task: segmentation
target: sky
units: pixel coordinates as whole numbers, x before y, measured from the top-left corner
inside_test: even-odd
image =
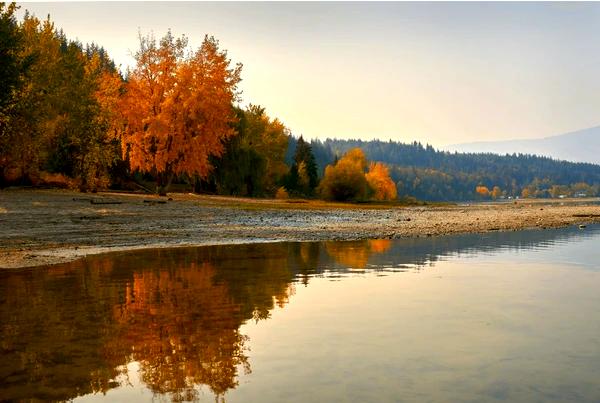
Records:
[[[192,46],[197,48],[206,34],[215,36],[233,61],[243,63],[242,104],[252,103],[264,106],[270,116],[279,118],[296,135],[324,139],[328,137],[393,140],[406,142],[419,141],[437,146],[473,141],[539,138],[600,125],[600,3],[344,3],[281,3],[113,2],[55,2],[51,3],[18,3],[41,19],[48,15],[71,39],[101,44],[123,69],[134,64],[132,55],[138,47],[138,31],[162,36],[170,28],[175,35],[187,35]]]

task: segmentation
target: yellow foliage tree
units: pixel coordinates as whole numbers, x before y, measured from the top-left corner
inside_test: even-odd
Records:
[[[118,110],[119,106],[119,100],[123,86],[122,78],[116,70],[108,69],[102,64],[107,61],[102,59],[100,55],[96,50],[89,58],[85,66],[85,76],[89,86],[94,89],[94,99],[98,107],[92,123],[96,130],[89,134],[85,147],[86,152],[81,156],[80,190],[108,188],[109,180],[107,169],[111,164],[111,159],[119,155],[119,147],[113,141],[117,135],[120,126],[120,122]]]
[[[348,151],[336,164],[327,166],[322,180],[319,186],[318,191],[322,198],[330,200],[366,200],[371,193],[374,200],[394,200],[397,195],[396,185],[389,176],[389,170],[383,163],[377,162],[372,162],[369,166],[369,170],[366,174],[367,161],[363,151],[359,147]],[[299,170],[299,174],[301,174],[302,164]]]
[[[302,160],[298,165],[298,184],[299,184],[301,188],[306,188],[309,184],[309,177],[307,171],[306,163]]]
[[[279,187],[275,195],[275,198],[278,199],[283,199],[281,200],[289,199],[289,195],[285,187],[281,186],[282,187]]]
[[[497,186],[494,186],[492,191],[491,193],[491,197],[495,200],[499,198],[502,194],[501,188]]]
[[[287,148],[289,131],[280,120],[270,118],[266,113],[264,108],[256,105],[250,105],[245,113],[245,127],[242,141],[247,149],[253,149],[264,159],[265,165],[265,171],[262,178],[261,186],[267,193],[272,194],[276,187],[276,185],[286,173],[288,168],[285,162],[285,155]]]
[[[368,183],[373,193],[373,198],[376,200],[392,200],[396,199],[397,193],[396,185],[389,176],[389,168],[382,163],[378,162],[372,162],[369,167],[369,171],[365,176]]]
[[[322,198],[329,200],[363,200],[367,198],[368,194],[369,186],[365,176],[365,170],[367,163],[365,156],[362,150],[358,148],[349,151],[334,165],[330,165],[326,167],[324,176],[319,186],[318,191]]]
[[[92,45],[83,48],[79,43],[70,41],[56,28],[49,18],[43,21],[27,13],[18,28],[18,51],[14,55],[19,64],[18,86],[14,86],[10,92],[11,102],[5,116],[7,124],[0,134],[0,175],[9,181],[17,180],[34,183],[46,183],[54,186],[69,183],[69,187],[78,187],[82,190],[94,190],[109,186],[108,168],[115,159],[116,147],[111,147],[113,138],[108,135],[113,121],[112,104],[119,95],[121,77],[102,48]],[[9,6],[9,10],[15,10],[14,6]],[[0,2],[0,9],[5,8]]]

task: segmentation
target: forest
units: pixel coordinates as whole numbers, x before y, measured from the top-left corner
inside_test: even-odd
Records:
[[[596,196],[600,195],[600,166],[587,163],[576,163],[556,160],[551,158],[525,154],[499,155],[486,153],[476,154],[439,151],[428,145],[424,146],[419,142],[407,143],[374,140],[370,141],[328,139],[324,141],[312,140],[311,144],[320,172],[344,153],[355,148],[361,148],[369,160],[382,162],[389,167],[391,177],[397,187],[398,195],[414,197],[418,199],[443,201],[460,200],[491,199],[505,197],[523,197]]]
[[[48,18],[43,20],[27,13],[19,21],[16,3],[0,3],[0,186],[42,186],[61,187],[91,192],[105,189],[154,192],[181,191],[255,197],[301,197],[356,201],[410,199],[441,201],[530,197],[593,196],[600,195],[600,166],[567,162],[529,155],[460,154],[437,151],[432,146],[416,143],[327,139],[307,141],[291,132],[280,120],[267,114],[265,107],[251,104],[241,106],[242,64],[232,62],[216,38],[207,35],[197,49],[190,48],[187,37],[175,37],[169,32],[159,38],[140,33],[134,65],[124,71],[117,67],[103,47],[97,44],[83,44],[72,40]]]

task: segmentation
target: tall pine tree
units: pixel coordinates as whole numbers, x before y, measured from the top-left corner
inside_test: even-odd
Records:
[[[306,196],[312,196],[318,184],[318,174],[316,162],[310,144],[303,140],[302,135],[297,142],[294,156],[294,160],[287,183],[288,191]]]

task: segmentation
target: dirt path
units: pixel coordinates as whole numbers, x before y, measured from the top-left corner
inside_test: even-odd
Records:
[[[89,195],[72,192],[48,190],[0,190],[0,268],[14,268],[64,262],[89,254],[141,248],[274,241],[353,240],[371,238],[389,238],[429,236],[469,232],[506,231],[533,227],[544,228],[600,222],[600,205],[598,200],[522,201],[516,203],[500,203],[430,207],[398,207],[345,205],[321,202],[291,202],[174,194],[169,201],[152,196],[108,194]]]

